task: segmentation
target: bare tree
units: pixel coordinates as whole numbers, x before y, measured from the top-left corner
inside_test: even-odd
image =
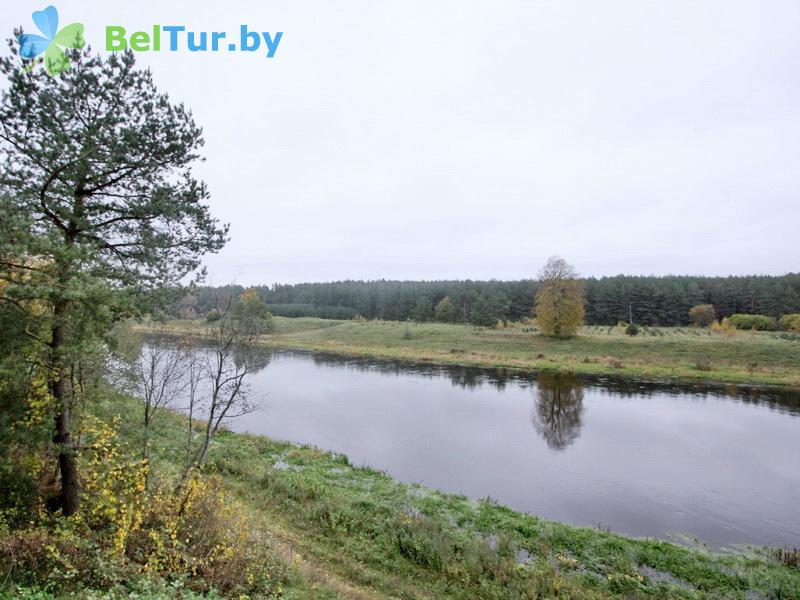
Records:
[[[220,310],[220,318],[209,327],[208,337],[211,341],[210,347],[205,353],[205,363],[202,368],[204,372],[195,374],[205,380],[203,394],[205,401],[202,406],[206,419],[199,445],[194,451],[187,450],[188,459],[184,479],[194,469],[199,468],[204,461],[211,442],[225,422],[252,412],[255,408],[249,397],[249,388],[244,380],[251,369],[251,354],[248,347],[258,334],[231,311],[232,299],[228,298]],[[192,415],[199,408],[196,401],[194,390],[190,402]],[[192,432],[190,428],[189,435],[189,444],[191,445]]]
[[[194,346],[187,348],[187,363],[186,367],[187,385],[187,397],[188,403],[186,408],[188,415],[186,449],[185,468],[187,471],[191,468],[192,462],[192,453],[195,411],[198,403],[197,399],[203,379],[203,371],[197,348]]]
[[[137,383],[144,401],[142,455],[145,460],[149,457],[149,447],[150,429],[154,419],[163,408],[171,407],[184,392],[188,383],[185,373],[186,360],[184,352],[165,336],[155,335],[143,346],[141,355],[136,365],[136,375]]]

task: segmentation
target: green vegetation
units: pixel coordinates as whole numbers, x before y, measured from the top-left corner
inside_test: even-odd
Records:
[[[282,346],[403,359],[535,369],[798,385],[800,362],[797,334],[736,333],[731,324],[723,337],[712,331],[647,329],[633,341],[616,328],[584,328],[576,338],[564,341],[537,335],[527,323],[508,327],[510,319],[529,315],[534,291],[529,282],[384,282],[215,289],[202,287],[175,303],[177,284],[197,271],[202,254],[222,248],[228,232],[208,213],[206,187],[191,171],[204,140],[189,111],[158,91],[148,70],[136,70],[131,52],[99,57],[88,50],[69,52],[71,67],[58,78],[20,67],[18,53],[0,59],[0,70],[10,82],[0,101],[0,181],[0,596],[18,598],[479,598],[495,599],[572,598],[798,598],[800,586],[796,551],[771,549],[723,557],[654,540],[635,540],[594,529],[576,528],[519,514],[487,500],[478,502],[400,483],[377,471],[351,466],[346,458],[317,450],[228,432],[225,423],[250,411],[245,376],[266,364],[266,354],[251,347]],[[708,299],[722,315],[756,309],[775,316],[800,311],[800,277],[780,278],[615,278],[587,281],[591,323],[616,322],[620,301],[639,323],[681,323],[691,305]],[[164,330],[207,339],[201,353],[164,354],[155,343],[122,368],[125,339],[113,333],[123,320],[163,314],[164,309],[198,320],[170,322]],[[576,330],[583,304],[571,295],[573,315],[553,331],[560,336]],[[141,401],[110,388],[109,380],[142,389]],[[362,317],[349,321],[272,317],[277,314]],[[165,410],[186,394],[185,416]],[[474,325],[413,324],[435,318]],[[406,322],[366,321],[377,314]]]
[[[436,321],[447,323],[455,323],[460,321],[460,311],[451,300],[448,295],[446,296],[436,304],[434,315]]]
[[[95,526],[89,529],[77,519],[54,527],[36,517],[12,534],[0,527],[0,563],[17,569],[9,580],[0,572],[8,597],[54,599],[82,589],[84,597],[127,598],[132,590],[141,598],[195,597],[199,595],[329,599],[436,598],[686,598],[796,598],[800,592],[800,572],[768,550],[735,555],[719,555],[655,540],[631,539],[595,528],[576,528],[514,512],[489,500],[476,501],[394,481],[380,472],[350,465],[344,456],[260,437],[221,432],[211,447],[203,475],[197,478],[191,493],[193,509],[176,519],[167,490],[182,468],[186,418],[169,412],[154,424],[151,434],[153,478],[147,493],[103,475],[126,463],[135,476],[140,428],[124,416],[141,411],[138,401],[104,389],[93,409],[95,422],[86,435],[92,447],[79,456],[85,473],[98,483],[83,500]],[[124,499],[141,501],[146,518],[136,527],[123,527],[125,520],[106,517],[100,507],[125,507]],[[108,424],[117,422],[118,439]],[[69,578],[58,571],[73,567]]]
[[[266,304],[257,295],[255,289],[251,288],[243,292],[233,307],[232,315],[237,322],[240,323],[245,333],[249,335],[257,335],[270,333],[274,330],[273,316]]]
[[[591,325],[614,325],[623,320],[649,326],[682,326],[692,324],[688,310],[697,305],[713,305],[717,320],[738,313],[759,313],[778,318],[785,314],[800,313],[800,273],[779,276],[742,276],[720,277],[688,276],[618,276],[584,279],[585,322]],[[470,314],[478,298],[489,297],[500,310],[494,320],[518,321],[531,316],[538,287],[535,280],[507,281],[381,281],[343,281],[323,283],[278,284],[256,287],[259,295],[269,305],[275,315],[349,319],[359,316],[367,319],[414,320],[418,299],[423,298],[435,306],[446,297],[456,306],[456,322],[469,322]],[[244,290],[239,286],[224,286],[219,288],[201,287],[197,289],[197,309],[203,314],[214,307],[214,297],[219,293],[229,293],[236,297]]]
[[[272,313],[277,316],[294,317],[313,317],[331,319],[351,319],[358,316],[358,311],[354,308],[338,306],[315,306],[311,304],[293,303],[270,303],[269,307]]]
[[[639,334],[639,326],[634,323],[630,323],[626,326],[624,331],[626,335],[631,336],[635,336]]]
[[[729,317],[729,321],[736,329],[743,330],[767,331],[776,329],[777,324],[774,318],[766,315],[752,314],[734,314]]]
[[[259,338],[259,343],[271,346],[323,351],[343,354],[435,363],[611,375],[629,377],[760,385],[800,386],[800,336],[770,332],[742,331],[731,335],[709,329],[641,327],[639,335],[631,337],[624,334],[625,325],[608,327],[590,326],[581,328],[578,336],[565,341],[536,334],[534,327],[521,322],[494,329],[440,323],[410,324],[382,321],[335,321],[319,319],[291,319],[275,317],[275,334]],[[203,335],[204,323],[195,321],[170,321],[165,329],[176,334]],[[410,338],[403,335],[407,328],[411,333]]]
[[[783,315],[779,321],[779,328],[784,330],[796,332],[800,332],[800,314],[786,314],[788,315]]]
[[[560,257],[551,257],[540,273],[539,282],[539,288],[535,298],[535,311],[537,324],[544,335],[560,338],[574,337],[583,322],[585,301],[583,293],[583,285],[573,267]]]
[[[0,175],[0,282],[4,282],[2,301],[24,325],[27,337],[39,344],[37,360],[30,356],[31,381],[44,378],[56,405],[54,440],[57,446],[61,490],[58,501],[65,515],[77,513],[79,502],[79,476],[74,455],[72,429],[75,395],[74,372],[115,321],[141,312],[143,291],[175,284],[198,267],[201,254],[222,248],[228,231],[208,214],[206,186],[191,174],[203,143],[202,132],[187,109],[157,90],[149,70],[137,70],[131,53],[102,57],[87,50],[70,52],[71,67],[56,78],[19,68],[13,56],[0,59],[0,70],[10,83],[0,99],[0,121],[2,125]]]
[[[688,314],[692,324],[699,327],[709,327],[716,319],[716,310],[712,304],[702,304],[694,306],[690,309]]]

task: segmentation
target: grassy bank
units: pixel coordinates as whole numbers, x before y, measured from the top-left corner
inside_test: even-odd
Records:
[[[620,327],[583,327],[577,337],[565,341],[539,336],[530,325],[515,325],[507,328],[481,329],[470,326],[432,323],[417,324],[377,321],[338,321],[309,318],[291,318],[275,317],[276,329],[272,335],[262,337],[260,343],[276,347],[314,350],[360,356],[472,366],[514,368],[529,370],[557,370],[588,374],[601,374],[639,378],[800,387],[800,337],[796,334],[742,331],[730,338],[706,329],[684,328],[643,328],[637,337],[626,336]],[[170,321],[165,327],[174,333],[202,335],[206,323],[198,321]]]
[[[755,551],[748,555],[719,555],[655,540],[631,539],[593,528],[576,528],[514,512],[489,500],[478,501],[397,482],[380,472],[350,465],[344,456],[260,437],[223,432],[212,447],[204,477],[218,477],[222,489],[237,500],[227,505],[247,515],[248,528],[268,555],[268,594],[251,597],[329,599],[548,598],[582,598],[787,599],[800,597],[800,570],[777,563]],[[183,416],[165,412],[152,433],[154,472],[166,480],[180,469],[185,432]],[[141,410],[136,400],[109,392],[94,412],[107,422],[114,416],[124,417],[119,428],[123,446],[136,453],[139,428],[133,418]],[[161,582],[158,593],[139,582],[136,598],[196,597],[184,580]],[[6,593],[11,597],[58,598],[58,588],[46,594],[23,589]],[[126,597],[131,584],[120,578],[115,596],[94,595],[90,597]]]

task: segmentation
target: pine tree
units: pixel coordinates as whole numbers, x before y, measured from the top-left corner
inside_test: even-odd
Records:
[[[40,340],[46,349],[51,391],[56,404],[55,440],[61,479],[60,505],[65,515],[76,513],[79,505],[78,476],[71,431],[73,405],[67,368],[70,360],[92,336],[96,336],[115,319],[131,313],[149,288],[173,285],[198,267],[201,254],[222,248],[228,231],[208,214],[206,185],[193,176],[191,166],[199,157],[203,134],[184,105],[171,103],[166,95],[157,91],[149,70],[136,70],[132,53],[93,56],[88,49],[69,51],[70,69],[53,78],[40,69],[22,70],[13,42],[11,55],[0,60],[0,70],[10,82],[0,101],[0,184],[5,193],[0,201],[0,267],[17,282],[3,293],[18,300],[35,299],[47,306],[51,320],[48,337]],[[10,257],[36,257],[33,264]]]

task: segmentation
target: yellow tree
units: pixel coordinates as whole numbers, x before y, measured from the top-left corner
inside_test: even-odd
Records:
[[[557,337],[571,337],[575,335],[582,323],[584,315],[584,302],[583,285],[573,267],[562,258],[558,256],[552,256],[539,274],[539,288],[535,298],[535,314],[539,328],[546,335]]]

